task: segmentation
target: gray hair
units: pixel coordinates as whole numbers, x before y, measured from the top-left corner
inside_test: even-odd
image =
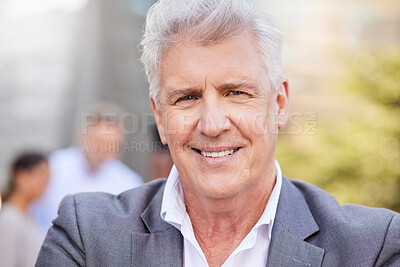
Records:
[[[272,89],[276,90],[280,79],[282,78],[282,69],[281,52],[282,40],[280,31],[274,26],[272,22],[266,15],[254,10],[253,6],[244,0],[160,0],[150,8],[147,16],[144,34],[141,44],[142,51],[141,61],[144,65],[150,88],[150,94],[159,108],[160,80],[160,68],[162,56],[168,47],[182,39],[189,40],[200,45],[206,45],[220,42],[230,37],[235,36],[247,30],[252,34],[258,44],[257,48],[262,58],[263,64],[269,75],[269,79]]]

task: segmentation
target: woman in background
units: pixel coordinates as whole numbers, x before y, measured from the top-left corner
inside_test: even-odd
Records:
[[[34,266],[39,250],[43,240],[43,236],[38,227],[30,217],[28,213],[28,207],[31,202],[41,196],[48,183],[49,175],[49,168],[47,158],[41,154],[37,153],[24,153],[15,159],[11,167],[11,178],[7,192],[3,198],[4,202],[0,211],[0,266],[14,267],[18,266]]]

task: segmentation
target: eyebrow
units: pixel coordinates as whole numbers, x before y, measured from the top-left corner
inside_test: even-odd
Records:
[[[167,98],[169,101],[173,101],[179,96],[181,96],[193,94],[199,94],[199,88],[195,88],[193,87],[191,88],[177,89],[172,92],[171,92],[167,94]]]
[[[245,87],[255,93],[259,93],[260,89],[258,85],[254,83],[244,81],[242,82],[237,82],[227,83],[223,84],[216,89],[221,90],[233,90]],[[191,95],[199,95],[202,90],[202,89],[195,87],[187,87],[189,88],[177,89],[172,91],[166,95],[168,101],[172,102],[177,98],[180,96]]]
[[[242,82],[234,83],[227,83],[220,86],[219,85],[219,89],[224,90],[233,90],[245,87],[250,90],[256,93],[260,92],[260,89],[258,85],[257,84],[244,81]]]

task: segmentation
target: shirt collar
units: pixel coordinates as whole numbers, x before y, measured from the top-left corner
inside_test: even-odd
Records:
[[[179,177],[179,173],[174,164],[173,165],[167,180],[164,190],[160,215],[163,220],[180,230],[181,230],[182,223],[186,214],[186,210],[184,196]],[[255,229],[262,225],[269,225],[268,230],[269,238],[271,238],[272,228],[277,208],[282,185],[282,172],[279,163],[275,160],[276,176],[276,182],[272,192],[263,213],[253,229]]]
[[[186,213],[186,209],[185,204],[183,192],[180,181],[178,171],[175,165],[173,165],[167,180],[164,190],[160,215],[163,220],[177,228],[179,231],[181,228],[182,222]]]

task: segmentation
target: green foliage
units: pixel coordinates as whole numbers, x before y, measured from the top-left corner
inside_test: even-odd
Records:
[[[361,56],[353,61],[350,65],[349,76],[336,92],[341,93],[337,97],[337,111],[332,115],[317,116],[315,134],[293,134],[287,133],[280,136],[277,153],[277,157],[286,176],[305,180],[321,187],[334,195],[341,204],[352,203],[374,206],[380,206],[400,211],[400,85],[400,48],[382,53],[369,53]]]

